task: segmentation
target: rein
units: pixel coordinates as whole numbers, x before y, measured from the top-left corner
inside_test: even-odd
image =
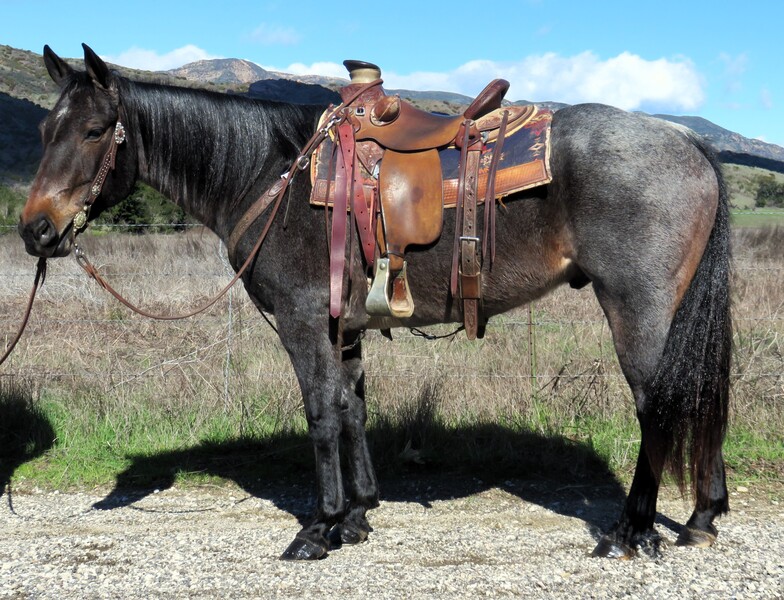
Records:
[[[11,354],[21,337],[28,323],[37,290],[43,285],[46,274],[46,258],[40,257],[38,260],[36,273],[33,285],[26,309],[23,317],[22,322],[16,335],[6,349],[5,353],[0,358],[0,366],[4,363]]]

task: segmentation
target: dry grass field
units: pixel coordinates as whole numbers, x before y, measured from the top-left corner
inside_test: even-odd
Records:
[[[284,350],[239,286],[207,313],[185,321],[163,322],[137,317],[103,291],[70,259],[50,260],[48,276],[36,302],[28,330],[11,358],[0,370],[1,395],[18,399],[36,410],[53,433],[36,458],[18,469],[15,478],[56,486],[108,483],[137,456],[189,451],[207,444],[230,444],[232,440],[273,440],[309,469],[310,456],[298,387]],[[490,469],[502,457],[530,454],[531,448],[517,448],[522,431],[539,446],[543,440],[563,454],[571,446],[585,448],[622,477],[634,467],[638,437],[631,396],[620,372],[603,314],[589,287],[579,291],[563,288],[532,306],[490,321],[485,339],[469,343],[462,334],[431,342],[405,330],[395,330],[393,343],[372,331],[365,342],[371,439],[380,469],[419,463],[440,465],[474,460]],[[784,228],[736,229],[734,291],[735,345],[731,426],[726,456],[735,480],[777,478],[784,469],[784,357]],[[184,234],[160,235],[94,234],[81,243],[112,284],[141,306],[163,312],[178,312],[195,305],[222,288],[232,275],[222,246],[212,234],[196,227]],[[25,254],[17,235],[0,236],[0,328],[6,344],[14,333],[32,283],[35,261]],[[427,332],[444,335],[455,328],[443,326]],[[283,460],[271,444],[271,460]]]

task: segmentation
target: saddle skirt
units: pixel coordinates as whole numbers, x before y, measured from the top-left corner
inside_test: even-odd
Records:
[[[550,162],[550,128],[553,112],[532,105],[505,107],[494,111],[477,121],[480,130],[497,128],[501,113],[505,110],[513,112],[514,129],[507,131],[497,169],[495,185],[495,196],[498,200],[515,193],[550,183],[551,179]],[[335,179],[330,164],[335,152],[334,139],[329,136],[314,152],[311,163],[310,172],[312,187],[311,204],[331,207],[335,194]],[[460,149],[453,145],[439,149],[444,208],[452,208],[456,206],[459,185]],[[383,158],[383,150],[373,141],[358,142],[356,150],[369,208],[373,202],[372,195],[378,184],[378,164]],[[491,134],[482,149],[477,194],[480,203],[484,202],[488,181],[488,173],[496,141]]]

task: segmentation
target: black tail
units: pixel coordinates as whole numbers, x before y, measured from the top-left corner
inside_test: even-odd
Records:
[[[728,193],[717,161],[712,151],[696,139],[696,144],[711,162],[719,182],[720,196],[714,225],[701,261],[671,325],[663,356],[655,375],[646,387],[646,396],[650,402],[650,418],[658,434],[650,441],[653,448],[646,448],[656,474],[663,466],[671,472],[683,490],[687,463],[693,491],[708,494],[714,458],[721,449],[727,425],[729,396],[729,378],[732,344],[732,329],[730,309],[729,284],[731,264]]]

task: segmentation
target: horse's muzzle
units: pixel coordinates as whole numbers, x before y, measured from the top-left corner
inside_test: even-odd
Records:
[[[66,235],[69,228],[61,235],[50,218],[45,215],[40,215],[25,223],[21,219],[18,227],[18,231],[25,244],[26,251],[33,256],[42,257],[55,257],[68,255],[72,247],[70,236]]]

